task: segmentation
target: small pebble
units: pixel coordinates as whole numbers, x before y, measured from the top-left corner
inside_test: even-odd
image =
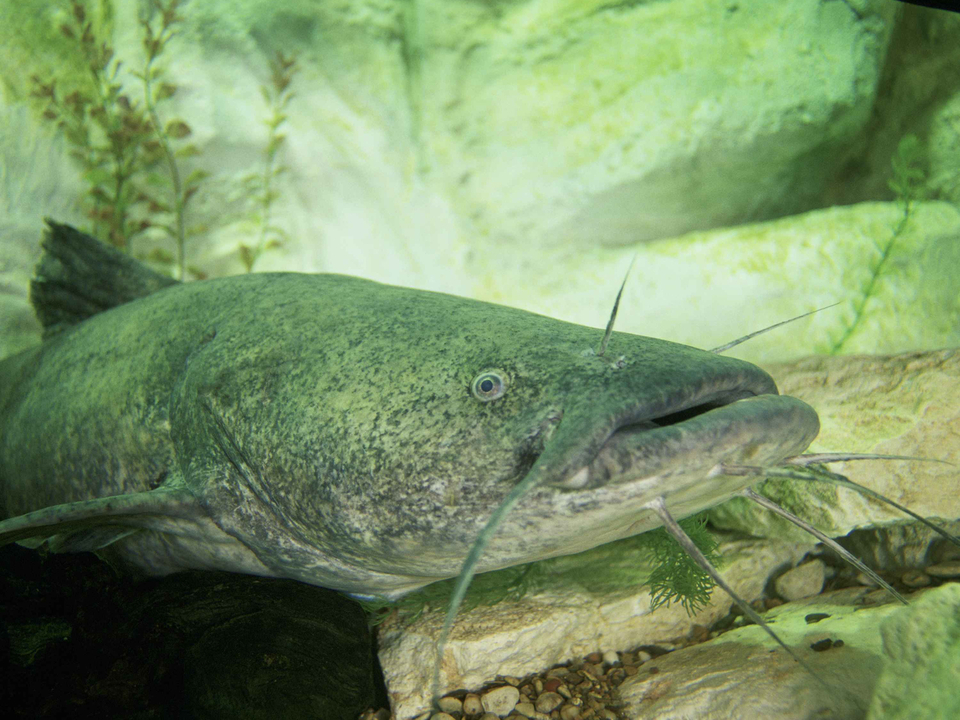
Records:
[[[836,645],[833,640],[829,638],[826,638],[819,641],[815,642],[810,645],[811,649],[817,652],[822,652],[830,649]]]
[[[645,651],[642,650],[637,652],[637,663],[642,664],[652,659],[652,655]]]
[[[610,666],[620,665],[620,659],[618,655],[615,651],[610,650],[604,653],[602,657],[602,661],[606,664]]]
[[[464,698],[462,704],[463,713],[468,716],[480,714],[483,710],[483,706],[479,695],[473,693],[469,693]]]
[[[557,693],[561,695],[565,698],[569,699],[573,696],[570,690],[565,684],[561,684],[556,688]]]
[[[915,569],[911,569],[903,572],[901,576],[901,581],[908,587],[915,588],[924,587],[928,585],[932,582],[931,577],[926,573],[920,570]]]
[[[804,619],[807,624],[814,624],[830,617],[829,613],[811,613],[806,615]]]
[[[454,720],[453,716],[445,712],[437,712],[431,716],[430,720]]]
[[[556,692],[545,692],[540,694],[536,701],[536,710],[541,713],[548,714],[563,704],[564,698]]]
[[[544,687],[541,679],[535,677],[533,681],[537,696],[538,695],[543,692]]]
[[[508,685],[495,688],[487,691],[481,697],[481,701],[485,711],[492,713],[500,717],[506,717],[516,706],[519,700],[520,696],[519,690],[514,686]]]
[[[825,580],[825,564],[819,560],[812,560],[796,567],[779,576],[775,581],[774,586],[777,593],[781,598],[790,601],[798,600],[818,594],[822,591]]]
[[[580,708],[572,705],[565,705],[560,711],[560,716],[561,720],[577,720],[580,716]]]
[[[389,708],[381,708],[375,711],[371,708],[361,714],[359,720],[391,720],[391,714]],[[428,718],[429,713],[425,714]]]
[[[528,718],[534,718],[536,715],[536,710],[533,704],[529,702],[521,702],[516,705],[515,711]]]
[[[956,577],[960,576],[960,560],[954,560],[936,564],[928,567],[925,570],[927,574],[936,577]]]
[[[440,698],[437,702],[438,707],[443,713],[447,713],[449,714],[462,712],[462,701],[455,697],[448,696]]]
[[[547,679],[543,684],[543,691],[550,692],[556,692],[562,683],[562,681],[558,678],[553,677]]]
[[[520,682],[519,678],[511,676],[503,676],[503,680],[514,687],[519,686]]]
[[[598,652],[594,652],[587,655],[586,658],[587,662],[595,664],[601,662],[603,658],[602,653]]]
[[[598,665],[591,663],[585,663],[582,668],[581,672],[589,677],[594,680],[598,678],[603,674],[601,669]],[[599,660],[602,660],[602,656],[600,656]]]

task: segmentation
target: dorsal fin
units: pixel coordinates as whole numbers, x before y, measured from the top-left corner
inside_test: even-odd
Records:
[[[44,329],[45,339],[100,312],[147,295],[177,282],[123,253],[68,225],[55,222],[47,218],[48,229],[41,243],[43,252],[30,285],[30,299],[36,314]]]

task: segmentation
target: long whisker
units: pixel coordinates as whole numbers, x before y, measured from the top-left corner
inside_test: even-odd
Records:
[[[746,341],[784,325],[790,323],[826,309],[833,307],[840,304],[839,300],[838,302],[834,303],[774,324],[734,340],[726,344],[708,351],[716,354],[720,354]]]
[[[922,523],[955,545],[960,546],[959,539],[913,511],[873,490],[858,484],[841,475],[822,469],[810,467],[797,470],[776,467],[768,468],[749,466],[741,466],[721,464],[717,470],[717,474],[733,475],[750,475],[794,479],[833,484],[853,490],[863,495],[888,504],[898,509]]]
[[[952,466],[954,463],[940,459],[897,455],[854,453],[814,453],[794,456],[784,460],[783,464],[802,466],[859,460],[895,460],[935,462]]]
[[[746,616],[760,627],[796,661],[829,691],[833,692],[838,689],[832,686],[801,658],[783,641],[763,618],[743,599],[737,595],[672,516],[666,507],[665,500],[662,495],[645,506],[655,511],[660,518],[666,530],[689,556],[704,570],[719,587],[725,591]]]
[[[867,575],[875,582],[886,590],[904,605],[908,604],[907,600],[897,591],[874,571],[835,541],[808,523],[750,488],[745,488],[741,494],[789,521],[817,538],[820,542],[829,547],[848,563]]]
[[[634,254],[617,295],[615,301],[604,335],[598,350],[596,353],[597,357],[602,357],[606,350],[613,328],[624,288],[629,275],[635,262],[637,255]]]
[[[436,656],[432,681],[432,697],[435,705],[439,697],[439,679],[444,647],[468,588],[475,574],[478,563],[489,542],[504,519],[517,503],[541,479],[537,473],[529,472],[525,478],[515,485],[491,515],[477,537],[464,561],[448,604],[443,626],[436,645]]]

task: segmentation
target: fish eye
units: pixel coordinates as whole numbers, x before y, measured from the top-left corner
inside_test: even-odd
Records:
[[[502,396],[506,389],[506,382],[502,375],[495,371],[484,371],[477,376],[472,382],[471,387],[473,395],[479,400],[485,402],[494,400]]]

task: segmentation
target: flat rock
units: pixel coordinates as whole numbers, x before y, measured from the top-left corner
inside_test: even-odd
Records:
[[[878,591],[852,588],[777,607],[763,616],[777,633],[819,677],[815,677],[780,648],[761,628],[753,625],[727,632],[714,640],[675,651],[642,665],[639,673],[619,686],[627,716],[634,720],[706,720],[719,717],[768,717],[780,720],[805,720],[812,717],[863,718],[884,663],[879,624],[904,608]],[[830,649],[815,651],[810,645],[827,640],[832,640]],[[829,616],[811,624],[806,617],[820,613]]]
[[[714,592],[709,604],[691,618],[678,604],[649,611],[650,596],[637,579],[633,588],[601,593],[571,584],[570,578],[585,573],[590,566],[604,564],[614,573],[619,571],[618,561],[637,564],[629,540],[600,547],[581,555],[558,559],[567,572],[546,588],[515,600],[505,600],[493,606],[480,606],[460,614],[446,646],[441,671],[440,693],[461,689],[476,690],[498,675],[519,677],[592,652],[621,649],[660,642],[686,635],[694,623],[707,626],[727,613],[732,601],[722,592]],[[443,621],[443,600],[435,611],[426,612],[407,626],[389,618],[379,629],[379,654],[395,718],[406,720],[416,717],[428,709],[436,643]],[[775,568],[796,563],[813,545],[772,541],[736,541],[721,547],[725,559],[722,574],[740,595],[751,600],[759,596],[766,581]]]

